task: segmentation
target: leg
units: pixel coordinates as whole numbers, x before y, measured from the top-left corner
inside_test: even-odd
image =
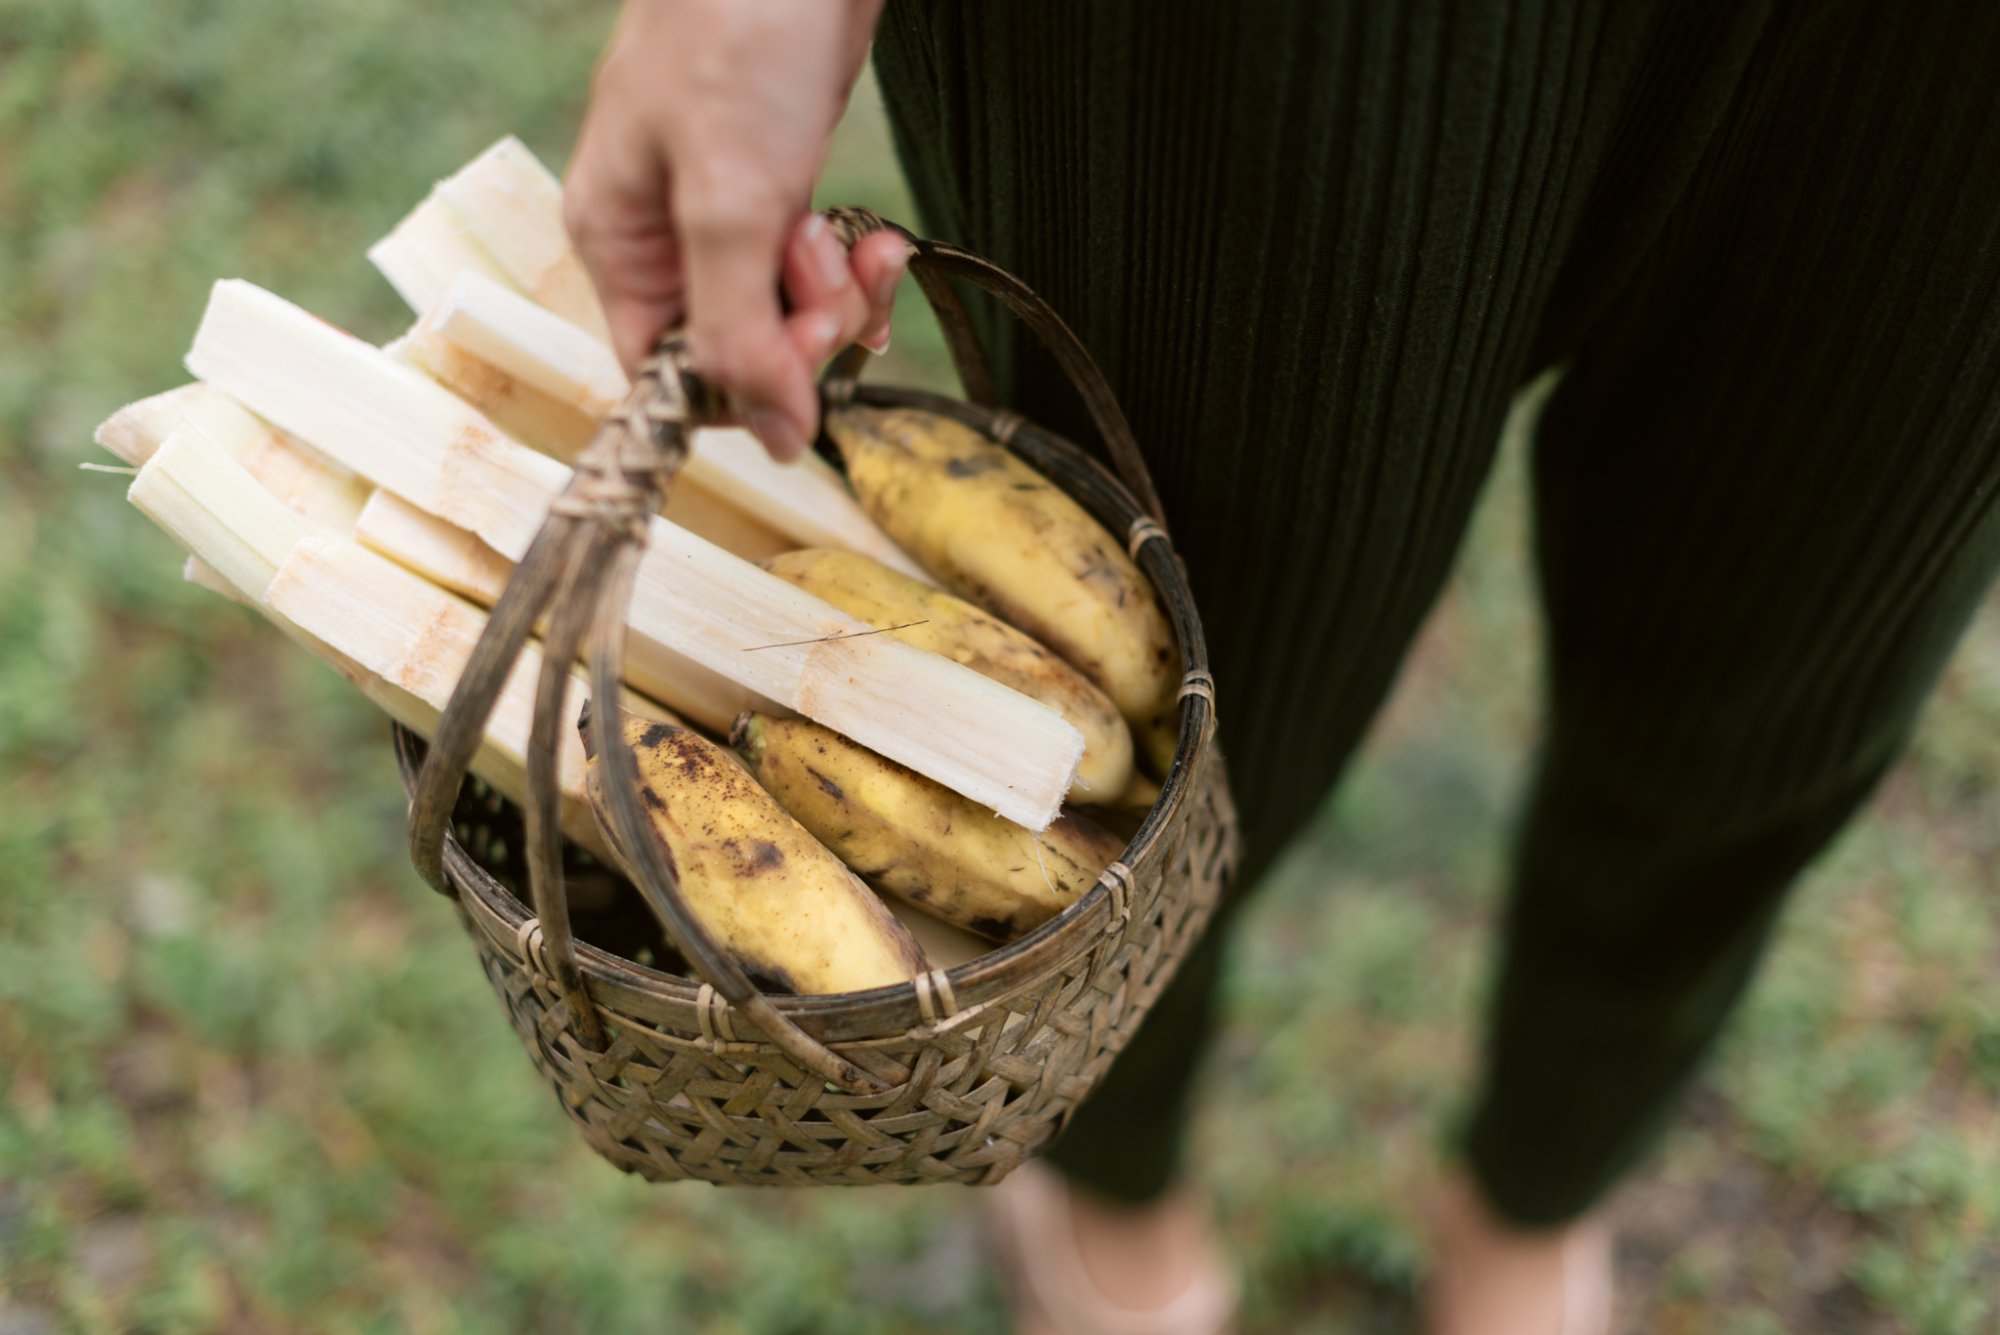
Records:
[[[1614,20],[1588,4],[1406,3],[1050,4],[890,4],[877,45],[877,67],[926,224],[1013,267],[1072,321],[1119,391],[1154,467],[1176,542],[1188,561],[1214,654],[1223,732],[1248,845],[1247,884],[1317,807],[1372,716],[1449,565],[1558,264],[1652,21],[1645,5],[1621,5]],[[1189,1084],[1210,1022],[1219,930],[1066,1133],[1055,1161],[1108,1196],[1153,1198],[1175,1174]],[[990,340],[1008,397],[1031,415],[1089,438],[1054,370],[1007,334]]]
[[[1543,425],[1535,469],[1552,666],[1552,724],[1522,839],[1484,1094],[1470,1125],[1470,1156],[1489,1195],[1519,1221],[1563,1221],[1585,1208],[1640,1152],[1746,985],[1787,885],[1859,805],[1900,748],[1914,716],[2000,561],[2000,257],[1992,221],[2000,207],[2000,106],[1990,74],[2000,50],[2000,13],[1979,4],[1828,4],[1773,25],[1737,101],[1655,251],[1587,334]]]

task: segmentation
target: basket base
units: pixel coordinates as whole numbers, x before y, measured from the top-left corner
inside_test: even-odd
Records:
[[[993,1183],[1048,1146],[1125,1045],[1208,921],[1234,869],[1235,819],[1220,777],[1200,776],[1154,877],[1134,889],[1130,914],[1043,976],[1025,978],[1018,991],[929,1024],[835,1049],[890,1058],[908,1067],[909,1081],[882,1095],[849,1095],[800,1070],[770,1044],[673,1029],[598,1003],[609,1046],[593,1052],[577,1038],[565,1001],[541,968],[531,920],[498,876],[517,869],[507,855],[519,844],[518,815],[510,805],[468,785],[455,821],[457,840],[489,874],[476,878],[452,871],[458,906],[486,973],[535,1063],[593,1149],[614,1166],[650,1180],[769,1186]]]

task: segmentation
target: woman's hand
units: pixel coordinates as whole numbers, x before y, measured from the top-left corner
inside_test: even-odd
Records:
[[[892,234],[871,235],[849,254],[808,206],[833,130],[863,63],[882,0],[629,0],[600,66],[565,186],[565,221],[601,295],[617,354],[631,370],[664,330],[685,321],[695,361],[709,380],[728,392],[734,413],[780,461],[798,457],[818,431],[814,370],[849,341],[886,348],[893,293],[907,260],[907,244]],[[780,284],[792,308],[780,310]]]

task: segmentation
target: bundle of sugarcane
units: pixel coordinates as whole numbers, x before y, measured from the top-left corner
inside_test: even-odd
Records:
[[[623,728],[637,751],[651,828],[702,925],[770,991],[861,990],[976,955],[985,945],[884,907],[877,890],[986,942],[1011,940],[1061,912],[1094,884],[1123,843],[1065,801],[1114,815],[1145,808],[1174,751],[1162,728],[1179,686],[1174,642],[1151,587],[1122,548],[1075,502],[994,442],[933,413],[845,406],[828,417],[844,473],[818,457],[780,467],[740,430],[702,430],[663,511],[650,519],[626,625],[625,695],[594,726]],[[511,138],[446,180],[368,254],[420,317],[402,337],[377,348],[246,282],[218,282],[186,360],[196,381],[119,409],[96,438],[136,470],[129,499],[188,549],[187,577],[252,607],[416,733],[431,735],[501,594],[598,423],[628,392],[591,287],[563,232],[557,181]],[[587,705],[571,708],[556,760],[562,833],[599,857],[628,865],[634,852],[608,833]],[[503,795],[523,801],[541,657],[531,644],[502,689],[471,768]]]

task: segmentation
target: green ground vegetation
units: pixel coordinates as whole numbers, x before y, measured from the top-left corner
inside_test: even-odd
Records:
[[[1005,1327],[971,1192],[740,1193],[624,1179],[584,1151],[522,1055],[451,914],[402,860],[402,802],[381,717],[247,614],[181,582],[177,552],[123,502],[120,479],[79,472],[92,426],[121,401],[171,385],[211,278],[251,277],[372,338],[392,336],[408,318],[361,253],[433,180],[509,129],[562,162],[608,5],[172,0],[0,0],[0,1331],[703,1331],[731,1335],[995,1334]],[[1973,1333],[2000,1324],[2000,815],[2000,615],[1986,615],[1959,656],[1906,764],[1803,889],[1768,974],[1657,1164],[1620,1197],[1631,1331]],[[1351,783],[1293,857],[1242,935],[1198,1160],[1249,1275],[1251,1332],[1402,1331],[1424,1263],[1417,1216],[1439,1130],[1463,1092],[1509,811],[1534,734],[1536,649],[1517,443],[1510,443],[1455,580]],[[876,104],[863,88],[825,193],[906,215]],[[907,323],[888,374],[936,376],[936,339]]]

